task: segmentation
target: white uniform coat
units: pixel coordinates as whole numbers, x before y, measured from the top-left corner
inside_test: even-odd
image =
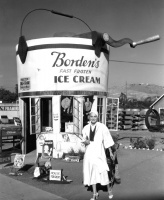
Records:
[[[99,183],[102,185],[106,185],[109,184],[109,180],[108,175],[109,168],[106,161],[106,157],[104,148],[108,148],[114,145],[114,142],[108,129],[105,125],[97,121],[96,125],[96,129],[94,139],[94,141],[90,141],[90,144],[86,146],[86,149],[83,162],[83,184],[88,186]],[[91,124],[90,123],[84,127],[82,131],[83,137],[86,138],[90,138],[90,128]]]

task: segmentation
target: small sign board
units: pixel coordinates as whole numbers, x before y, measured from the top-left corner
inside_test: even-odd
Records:
[[[74,131],[74,123],[73,122],[69,122],[67,123],[66,121],[65,126],[65,132],[69,133],[73,133]]]
[[[61,181],[62,179],[62,170],[50,170],[49,176],[49,180],[57,181]]]
[[[25,158],[25,154],[16,154],[14,159],[14,163],[13,167],[16,168],[22,168],[24,165]]]
[[[21,78],[20,81],[20,89],[23,90],[29,90],[30,88],[30,78]]]
[[[1,130],[2,136],[18,136],[22,134],[22,128],[19,126],[10,126],[12,127],[8,126],[10,127],[1,127]]]

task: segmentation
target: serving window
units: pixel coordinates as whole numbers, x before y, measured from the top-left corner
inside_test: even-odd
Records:
[[[72,132],[79,134],[84,126],[88,123],[88,115],[91,110],[93,103],[93,96],[61,96],[61,112],[60,110],[61,116],[61,132],[67,132],[66,129],[68,130],[68,125],[73,126],[73,128]]]
[[[30,133],[33,134],[38,134],[42,132],[45,132],[45,127],[52,127],[52,98],[30,98],[30,126],[31,128]]]
[[[66,127],[66,124],[70,122],[73,122],[73,97],[71,96],[61,96],[61,112],[60,110],[61,114],[61,132],[65,132],[66,130],[65,131]]]

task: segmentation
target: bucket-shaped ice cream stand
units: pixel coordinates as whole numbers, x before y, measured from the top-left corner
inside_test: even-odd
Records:
[[[22,146],[22,152],[27,153],[36,148],[38,153],[42,153],[46,156],[56,157],[60,153],[67,152],[72,148],[76,150],[84,148],[78,136],[82,133],[82,129],[88,122],[88,114],[92,109],[96,109],[99,113],[99,121],[106,124],[109,129],[115,128],[117,131],[118,117],[114,119],[114,125],[112,120],[114,116],[118,116],[118,99],[108,99],[109,60],[109,45],[113,47],[119,47],[127,43],[132,47],[153,41],[158,40],[159,36],[152,37],[138,42],[133,42],[130,38],[125,38],[118,41],[113,40],[107,33],[102,34],[91,30],[87,33],[65,37],[61,36],[55,37],[26,40],[22,34],[22,25],[21,27],[21,35],[19,43],[16,47],[17,75],[18,79],[19,104],[20,108],[20,116],[22,123],[22,135],[24,138]],[[53,14],[58,14],[67,17],[79,19],[75,17],[50,10]],[[36,10],[43,10],[50,11],[45,9],[35,9],[27,14],[24,19],[32,12]],[[84,21],[83,22],[90,28]]]
[[[28,50],[25,63],[21,62],[20,57],[17,52],[17,67],[18,85],[20,108],[20,114],[23,127],[23,135],[26,141],[23,147],[23,152],[28,152],[35,141],[37,145],[37,153],[41,152],[44,141],[53,141],[53,149],[59,151],[66,151],[70,148],[81,148],[81,143],[77,135],[81,133],[83,127],[88,121],[88,114],[90,110],[94,108],[98,110],[100,115],[101,121],[105,123],[105,118],[106,100],[108,88],[109,66],[109,46],[105,44],[101,50],[100,56],[96,56],[94,47],[93,47],[91,38],[82,38],[77,36],[75,37],[57,37],[36,39],[27,41]],[[18,52],[18,45],[15,50]]]

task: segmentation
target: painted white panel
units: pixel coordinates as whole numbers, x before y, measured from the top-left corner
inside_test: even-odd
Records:
[[[26,61],[23,65],[20,60],[19,55],[17,55],[17,67],[19,92],[23,92],[44,91],[59,91],[63,90],[80,91],[91,91],[106,92],[108,88],[108,75],[109,69],[108,62],[109,64],[109,59],[107,54],[101,53],[100,57],[96,57],[94,50],[90,49],[86,49],[86,45],[92,46],[92,39],[76,38],[57,38],[50,38],[48,39],[44,38],[40,39],[27,41],[28,47],[36,47],[36,50],[29,50],[27,53]],[[42,48],[38,49],[37,45],[44,45],[47,44],[47,46],[54,44],[59,44],[63,43],[63,46],[57,47],[52,46],[48,47],[42,46]],[[72,47],[67,47],[66,44],[79,45],[83,44],[85,48],[79,47],[80,48]]]

